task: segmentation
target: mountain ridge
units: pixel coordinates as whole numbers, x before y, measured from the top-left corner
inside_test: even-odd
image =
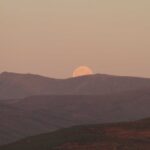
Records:
[[[0,146],[0,150],[10,150],[14,149],[15,150],[19,149],[26,150],[80,150],[115,150],[149,150],[150,148],[150,118],[146,118],[146,119],[130,122],[123,122],[117,123],[90,125],[75,126],[68,128],[61,129],[50,133],[42,134],[26,138],[18,141],[14,143],[2,146]]]
[[[149,117],[150,113],[149,109],[150,107],[150,88],[133,91],[120,93],[114,93],[111,95],[55,95],[33,96],[26,98],[20,99],[16,99],[4,101],[0,101],[0,118],[1,122],[0,127],[0,144],[10,143],[24,137],[31,136],[37,134],[44,133],[58,129],[75,125],[90,124],[107,123],[112,122],[131,121]]]
[[[143,88],[144,87],[150,87],[150,79],[148,78],[141,78],[135,77],[121,76],[111,75],[101,74],[97,74],[65,79],[55,79],[38,75],[28,74],[22,74],[14,73],[4,72],[0,74],[0,99],[5,99],[22,98],[27,97],[33,95],[98,95],[109,94],[113,93],[126,91]]]

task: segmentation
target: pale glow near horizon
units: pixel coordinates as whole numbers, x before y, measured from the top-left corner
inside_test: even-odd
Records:
[[[0,72],[5,71],[18,72],[27,73],[27,72],[40,74],[55,77],[63,78],[71,76],[73,69],[83,64],[91,66],[95,73],[103,73],[123,75],[140,76],[150,77],[150,72],[149,68],[150,64],[150,4],[150,0],[127,0],[125,1],[115,0],[102,1],[96,0],[22,0],[1,0],[0,3],[0,66]]]

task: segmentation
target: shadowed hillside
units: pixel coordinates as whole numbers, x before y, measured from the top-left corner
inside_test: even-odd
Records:
[[[127,77],[115,76],[99,74],[67,79],[55,79],[29,74],[20,74],[4,72],[0,75],[0,99],[22,98],[34,95],[64,95],[68,94],[75,95],[98,95],[109,94],[126,91],[135,90],[145,87],[150,87],[150,79],[142,78]]]
[[[0,118],[1,122],[0,127],[0,144],[12,142],[25,137],[37,134],[49,132],[58,129],[66,127],[75,126],[73,125],[92,124],[103,123],[123,121],[130,121],[148,117],[150,116],[150,110],[149,112],[150,104],[150,92],[149,87],[148,89],[144,89],[133,91],[115,94],[107,95],[94,95],[64,95],[60,96],[56,95],[50,96],[33,96],[28,98],[12,100],[2,101],[0,103]]]
[[[96,125],[91,125],[74,127],[66,129],[62,129],[51,133],[38,135],[21,140],[15,143],[0,147],[1,150],[149,150],[150,148],[150,119],[146,119],[140,121],[125,123],[110,124]]]

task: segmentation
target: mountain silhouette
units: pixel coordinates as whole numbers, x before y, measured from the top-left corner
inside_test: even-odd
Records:
[[[133,90],[139,89],[145,87],[150,87],[150,79],[145,78],[127,77],[109,75],[101,74],[92,75],[66,79],[54,79],[37,75],[27,74],[20,74],[14,73],[4,72],[0,74],[0,99],[5,99],[22,98],[34,95],[100,95],[116,93]]]
[[[19,99],[12,99],[4,101],[0,101],[0,118],[1,122],[0,127],[0,144],[6,144],[20,139],[26,137],[34,135],[48,132],[53,131],[57,129],[68,127],[76,125],[93,124],[105,123],[127,121],[131,121],[139,119],[146,118],[150,116],[150,110],[149,112],[150,104],[150,88],[143,89],[126,92],[120,93],[116,93],[108,95],[68,95],[32,96],[27,98]]]
[[[3,146],[0,146],[0,150],[149,150],[150,148],[150,118],[142,120],[133,122],[120,123],[112,124],[92,125],[80,126],[63,129],[53,132],[30,137],[19,141],[14,143]]]

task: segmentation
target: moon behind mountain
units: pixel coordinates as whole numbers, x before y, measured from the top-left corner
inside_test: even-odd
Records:
[[[81,66],[77,68],[73,71],[73,75],[71,76],[76,77],[88,75],[94,74],[93,73],[92,69],[86,66]]]

